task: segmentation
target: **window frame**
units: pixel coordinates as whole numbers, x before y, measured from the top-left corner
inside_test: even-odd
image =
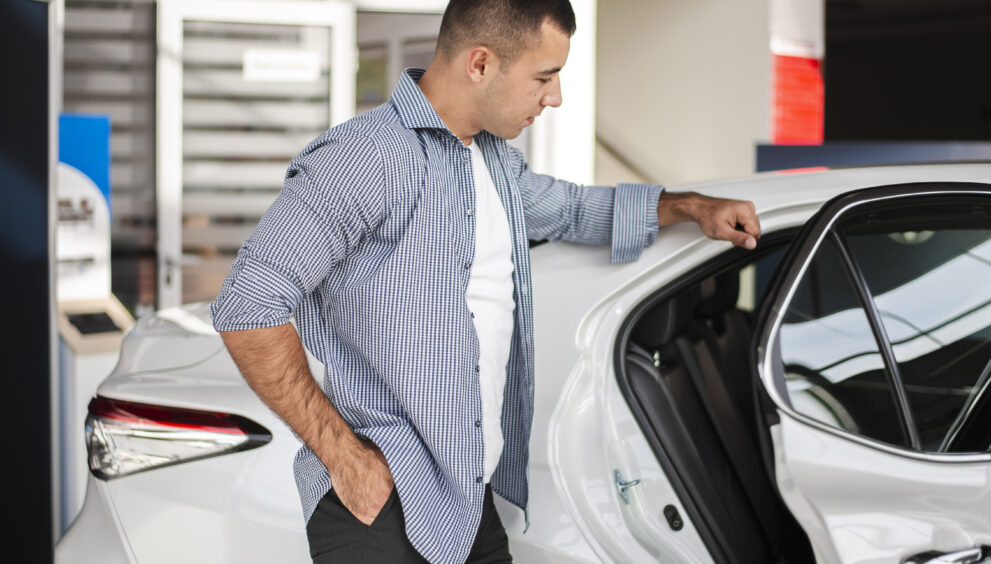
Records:
[[[919,431],[914,420],[896,359],[878,310],[860,267],[836,225],[850,213],[861,206],[910,198],[940,196],[987,196],[991,206],[991,184],[943,182],[888,185],[849,192],[827,202],[818,213],[806,223],[781,261],[777,272],[770,282],[764,303],[758,308],[752,350],[756,351],[756,375],[777,410],[795,420],[840,437],[893,454],[930,461],[955,462],[991,462],[991,453],[959,453],[922,451]],[[891,385],[900,424],[911,448],[881,441],[818,421],[793,409],[785,385],[784,366],[781,360],[779,334],[787,309],[818,251],[827,237],[835,244],[860,306],[866,315],[885,366],[885,371]]]

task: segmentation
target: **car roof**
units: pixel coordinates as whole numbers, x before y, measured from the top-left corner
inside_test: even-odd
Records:
[[[991,182],[991,163],[970,163],[966,164],[928,164],[843,168],[823,170],[798,169],[794,171],[785,170],[761,173],[738,179],[684,185],[671,187],[671,191],[697,191],[708,195],[746,199],[753,199],[759,211],[765,201],[775,202],[781,199],[795,198],[798,191],[813,197],[823,194],[834,195],[855,189],[893,184],[923,182]]]
[[[609,247],[566,243],[544,244],[531,250],[534,280],[534,297],[538,316],[551,310],[557,313],[567,309],[586,310],[606,296],[644,276],[657,277],[658,263],[693,262],[692,254],[702,249],[730,249],[729,243],[716,243],[712,248],[696,224],[684,223],[662,228],[654,244],[646,248],[639,260],[624,264],[611,264]],[[926,182],[972,182],[991,183],[991,163],[983,164],[945,164],[909,165],[851,168],[799,173],[779,172],[763,173],[740,179],[674,186],[668,189],[675,192],[694,191],[709,196],[750,200],[754,203],[763,224],[779,210],[802,209],[800,216],[806,218],[828,200],[842,193],[859,189],[896,184]],[[556,303],[567,299],[569,304]]]

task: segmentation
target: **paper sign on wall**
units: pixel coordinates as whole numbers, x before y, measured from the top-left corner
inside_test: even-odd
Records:
[[[245,49],[243,57],[243,75],[245,80],[251,82],[302,82],[311,83],[319,80],[321,73],[320,54],[314,51],[282,49],[278,50],[266,49]]]

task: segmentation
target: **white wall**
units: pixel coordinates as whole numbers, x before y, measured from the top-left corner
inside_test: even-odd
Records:
[[[746,175],[754,171],[755,142],[767,142],[770,134],[770,62],[769,0],[607,0],[598,4],[597,77],[597,133],[652,180],[669,185]],[[626,172],[599,149],[597,153],[598,182],[635,179],[637,175]]]

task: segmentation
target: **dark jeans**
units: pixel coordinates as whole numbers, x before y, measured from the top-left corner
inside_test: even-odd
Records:
[[[348,511],[332,489],[320,501],[306,528],[310,551],[314,564],[328,564],[335,563],[362,564],[393,563],[397,564],[414,563],[420,564],[426,561],[414,548],[406,536],[403,512],[395,487],[383,508],[372,524],[366,526]],[[490,486],[486,486],[482,518],[466,563],[473,564],[500,564],[512,562],[505,531],[495,508]]]

